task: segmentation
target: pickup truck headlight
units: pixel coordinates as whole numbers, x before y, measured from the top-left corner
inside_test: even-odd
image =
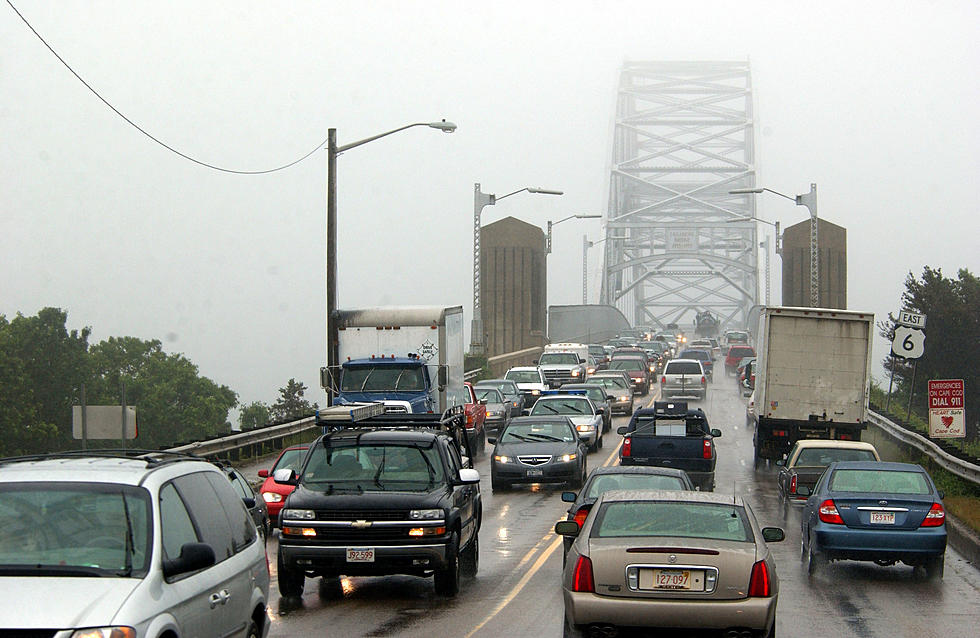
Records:
[[[497,462],[504,464],[512,462],[512,460],[510,457],[499,455],[495,455],[494,457],[494,461]]]
[[[572,370],[571,372],[571,376],[576,377],[580,375],[580,371],[578,370]]]
[[[282,519],[301,520],[313,520],[316,518],[314,510],[302,509],[284,509],[281,514]]]
[[[533,389],[532,391],[531,389],[531,394],[535,396],[540,395],[540,393],[541,391],[537,389]]]
[[[409,511],[409,518],[413,520],[432,520],[444,518],[444,511],[441,509],[418,509]]]
[[[262,493],[263,500],[267,503],[278,503],[283,501],[283,495],[278,493],[272,492],[266,492]]]
[[[617,401],[624,402],[629,400],[629,397],[624,395],[625,396],[620,396]]]

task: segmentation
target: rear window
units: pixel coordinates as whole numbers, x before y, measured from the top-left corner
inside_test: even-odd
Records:
[[[836,461],[876,461],[878,460],[870,450],[827,448],[805,448],[800,453],[796,461],[795,465],[800,466],[818,466],[825,467]]]
[[[677,491],[688,489],[680,477],[636,473],[638,474],[598,475],[590,484],[586,494],[586,498],[597,498],[605,492],[613,490],[673,490]]]
[[[604,504],[597,516],[592,533],[593,537],[676,537],[741,541],[749,541],[753,539],[743,507],[710,503],[665,502],[649,501],[625,501]]]
[[[755,356],[755,352],[753,348],[749,347],[731,347],[729,355],[734,358],[753,357]]]
[[[923,473],[914,471],[905,471],[861,469],[841,469],[834,472],[830,480],[830,490],[840,492],[852,492],[926,495],[931,493],[930,485]]]
[[[690,361],[692,362],[680,361],[673,361],[668,363],[664,373],[666,375],[675,374],[702,375],[702,369],[699,362]]]

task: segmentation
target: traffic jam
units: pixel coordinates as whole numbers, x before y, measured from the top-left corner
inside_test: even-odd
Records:
[[[949,583],[976,599],[980,584],[974,568],[960,558],[950,579],[944,494],[920,465],[886,461],[873,442],[861,439],[868,420],[865,387],[869,378],[873,315],[851,311],[826,312],[773,307],[764,309],[758,334],[734,330],[715,335],[687,335],[680,328],[632,330],[602,344],[559,343],[547,345],[532,365],[512,367],[499,377],[466,382],[455,407],[423,413],[400,408],[429,395],[424,365],[439,365],[416,358],[351,356],[344,365],[336,405],[318,412],[323,435],[312,443],[285,448],[272,465],[257,472],[273,526],[267,550],[279,601],[270,606],[270,636],[312,631],[327,619],[340,635],[415,635],[432,630],[458,636],[497,635],[632,636],[670,629],[672,635],[776,636],[847,635],[863,611],[846,597],[849,586],[860,587],[860,597],[889,611],[875,625],[883,629],[921,605],[935,615],[934,597]],[[832,397],[818,387],[787,389],[805,357],[809,374],[830,373],[838,379]],[[826,322],[841,324],[864,341],[842,355]],[[820,400],[835,418],[820,422],[801,412]],[[436,326],[453,323],[454,309],[439,309],[434,317],[415,317]],[[361,326],[349,325],[346,349],[359,348],[357,330],[369,330],[371,318]],[[955,613],[976,614],[967,603],[948,599]],[[791,351],[767,347],[789,339],[799,345]]]

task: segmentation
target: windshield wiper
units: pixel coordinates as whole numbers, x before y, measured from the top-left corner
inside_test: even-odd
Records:
[[[380,476],[384,468],[386,460],[386,448],[383,448],[382,458],[380,462],[376,472],[374,476],[374,481],[378,488],[383,489],[383,485],[380,479]]]
[[[107,574],[101,569],[92,567],[80,566],[54,565],[37,564],[33,565],[6,564],[0,566],[0,575],[9,576],[53,576],[76,577],[103,577]]]
[[[545,440],[551,441],[562,442],[563,439],[549,435],[538,433],[529,433],[528,436],[539,438]]]
[[[508,437],[511,437],[516,438],[524,442],[530,442],[530,439],[526,438],[525,436],[519,435],[515,433],[508,433]]]

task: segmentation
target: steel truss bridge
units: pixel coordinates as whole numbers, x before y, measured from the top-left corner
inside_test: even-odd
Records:
[[[634,326],[693,325],[696,313],[709,309],[724,326],[739,327],[746,325],[751,307],[759,302],[758,249],[755,197],[729,194],[730,189],[755,187],[754,127],[749,62],[627,62],[621,70],[618,89],[600,302],[617,306]]]

